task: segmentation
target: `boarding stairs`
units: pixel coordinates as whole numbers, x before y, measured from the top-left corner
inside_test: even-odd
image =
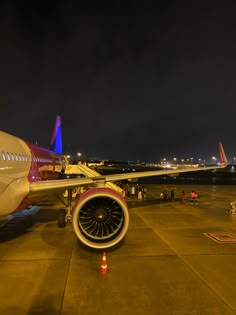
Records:
[[[65,174],[82,174],[86,176],[87,177],[92,177],[101,176],[101,174],[93,169],[92,169],[86,165],[81,163],[79,163],[75,165],[71,164],[68,164],[66,167]],[[104,187],[108,187],[116,191],[122,195],[123,193],[123,189],[119,187],[119,186],[112,182],[106,182]]]

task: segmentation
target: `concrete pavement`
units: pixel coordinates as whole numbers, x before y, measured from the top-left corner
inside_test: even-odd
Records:
[[[57,212],[52,209],[61,208],[59,204],[53,205],[52,199],[41,203],[41,210],[30,218],[20,218],[12,220],[9,224],[0,230],[0,314],[43,314],[118,315],[135,314],[139,315],[200,314],[223,314],[227,315],[236,314],[236,216],[228,215],[229,203],[236,198],[236,186],[215,186],[209,185],[185,186],[175,186],[177,200],[172,202],[160,200],[160,194],[165,186],[147,184],[148,194],[145,200],[140,201],[136,198],[127,200],[130,210],[130,227],[124,241],[115,248],[106,251],[109,273],[103,275],[99,273],[103,252],[86,248],[77,241],[69,224],[64,230],[57,227]],[[192,189],[196,190],[200,197],[197,206],[189,203],[183,204],[179,201],[182,189],[189,195]],[[218,236],[218,243],[206,234]],[[229,242],[230,236],[233,241]]]

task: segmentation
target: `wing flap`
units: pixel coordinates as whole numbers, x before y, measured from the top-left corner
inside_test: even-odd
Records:
[[[215,166],[210,166],[206,167],[200,167],[190,168],[192,167],[187,168],[172,170],[162,170],[154,171],[138,172],[119,174],[113,174],[105,176],[105,180],[106,182],[111,181],[118,181],[128,179],[139,178],[144,177],[148,177],[166,175],[177,175],[180,173],[198,171],[204,170],[209,170],[213,169],[222,168],[223,167]]]

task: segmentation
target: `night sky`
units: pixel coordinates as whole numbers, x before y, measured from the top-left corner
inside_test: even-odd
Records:
[[[236,142],[235,138],[236,122],[236,1],[165,1],[161,4],[153,4],[149,1],[110,1],[108,6],[99,1],[89,1],[81,6],[79,1],[58,1],[53,5],[48,1],[36,2],[29,7],[25,1],[7,1],[0,7],[0,23],[1,47],[0,54],[1,106],[0,125],[2,130],[49,148],[56,113],[62,116],[63,146],[65,154],[78,151],[90,158],[95,157],[106,159],[154,161],[164,157],[182,157],[207,158],[218,154],[218,140],[222,141],[229,159],[236,154]]]

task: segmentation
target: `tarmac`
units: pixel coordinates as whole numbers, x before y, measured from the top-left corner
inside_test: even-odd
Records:
[[[40,202],[40,210],[35,214],[13,219],[0,229],[0,314],[6,315],[10,314],[39,314],[52,315],[56,314],[105,315],[171,315],[204,314],[214,315],[223,314],[227,315],[236,314],[236,215],[229,214],[230,202],[236,199],[236,190],[234,185],[225,186],[203,185],[175,185],[176,197],[175,201],[162,201],[159,194],[164,190],[165,185],[147,185],[147,196],[142,200],[127,198],[130,211],[130,226],[124,241],[114,248],[106,251],[106,260],[108,272],[104,274],[100,273],[103,251],[91,250],[78,242],[69,223],[64,229],[57,228],[57,210],[62,206],[51,199]],[[191,190],[196,190],[199,195],[198,204],[194,205],[189,202],[181,203],[180,198],[183,189],[189,198]]]

